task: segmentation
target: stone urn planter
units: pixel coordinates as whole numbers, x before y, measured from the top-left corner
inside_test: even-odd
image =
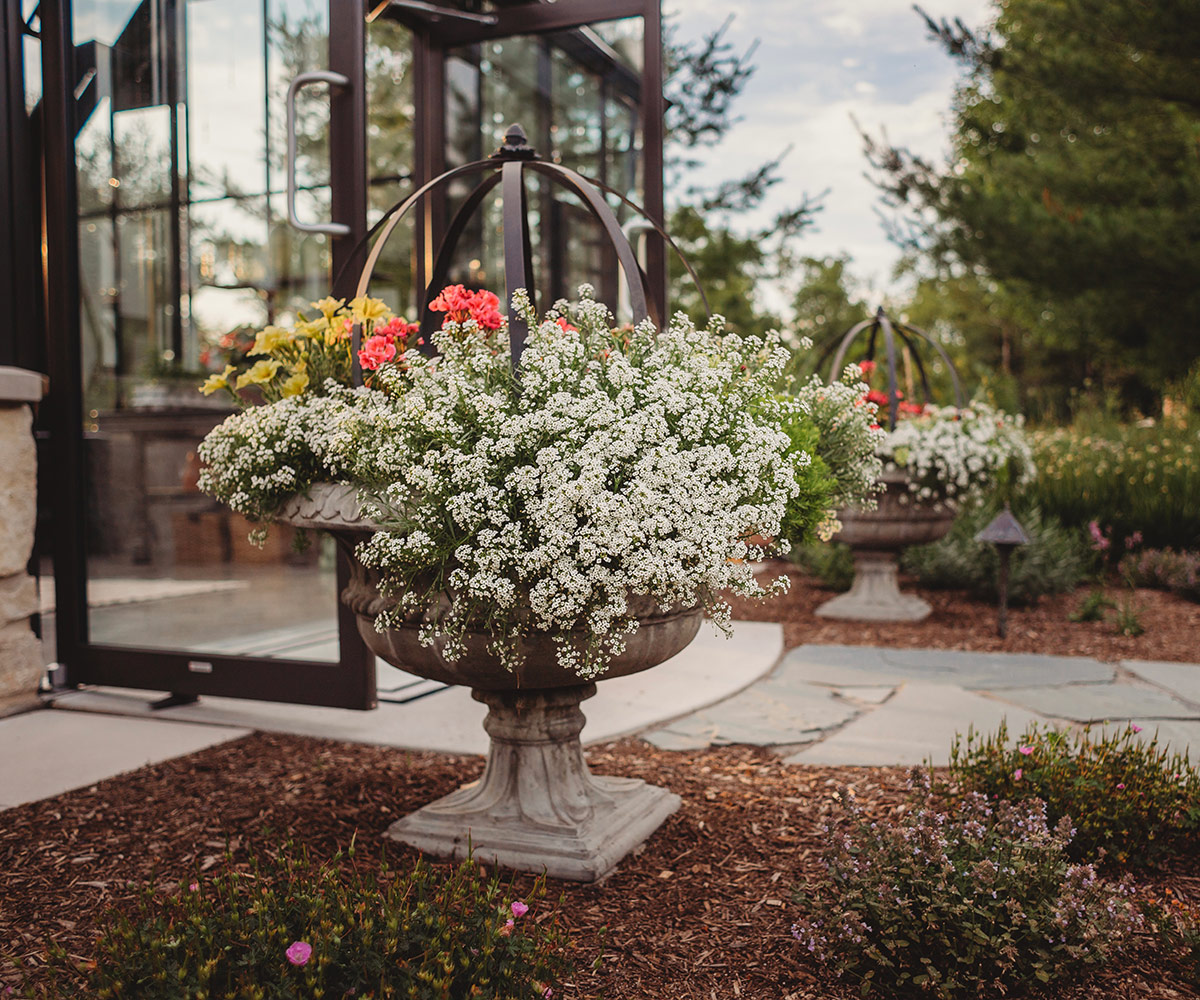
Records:
[[[530,639],[522,669],[509,673],[487,649],[487,635],[468,635],[466,655],[454,662],[444,659],[440,645],[422,646],[416,636],[424,615],[382,632],[375,630],[375,616],[394,602],[380,594],[377,575],[353,558],[354,548],[376,528],[359,510],[356,487],[317,483],[306,496],[293,496],[277,519],[292,526],[329,531],[352,558],[352,578],[340,598],[355,613],[360,635],[375,655],[400,669],[437,681],[471,687],[473,697],[490,708],[484,724],[491,742],[483,777],[391,824],[385,836],[437,856],[463,859],[469,852],[482,861],[570,880],[593,881],[608,873],[628,852],[646,840],[681,804],[679,796],[638,779],[594,776],[589,772],[579,736],[586,720],[579,705],[597,690],[557,664],[551,635]],[[674,609],[664,614],[649,600],[637,612],[642,624],[600,679],[636,673],[669,659],[688,645],[699,631],[703,613],[700,607]]]
[[[909,491],[906,472],[897,470],[884,473],[881,479],[886,489],[879,495],[877,510],[871,511],[848,509],[838,513],[844,527],[834,538],[851,546],[855,564],[855,575],[851,590],[819,606],[815,614],[826,618],[863,621],[921,621],[931,613],[931,606],[921,598],[901,593],[898,583],[898,553],[906,547],[931,543],[945,536],[952,525],[957,512],[946,504],[919,500]]]

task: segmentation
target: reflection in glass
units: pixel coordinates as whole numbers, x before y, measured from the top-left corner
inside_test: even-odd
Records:
[[[639,110],[642,22],[638,17],[540,37],[508,38],[452,50],[446,62],[446,103],[447,167],[452,167],[487,154],[498,146],[509,123],[521,123],[539,153],[637,201],[642,200]],[[580,283],[591,282],[605,301],[618,301],[616,257],[599,224],[572,194],[533,179],[528,186],[537,300],[542,308],[559,298],[572,296]],[[467,229],[450,280],[504,290],[499,198],[491,194],[483,204],[479,222]],[[448,210],[451,217],[475,185],[467,179],[450,190]],[[632,220],[633,211],[611,196],[608,201],[622,224]]]
[[[300,555],[291,550],[289,532],[277,530],[264,550],[247,542],[248,524],[198,492],[196,445],[231,409],[195,389],[204,376],[245,355],[256,328],[291,315],[328,291],[330,252],[326,237],[296,233],[287,226],[284,211],[285,92],[292,76],[327,64],[326,5],[312,0],[204,0],[75,0],[73,28],[81,70],[77,158],[81,289],[81,344],[89,485],[88,555],[89,637],[92,642],[204,651],[337,659],[333,555],[317,546]],[[298,100],[300,211],[309,219],[329,218],[328,91],[310,87]]]

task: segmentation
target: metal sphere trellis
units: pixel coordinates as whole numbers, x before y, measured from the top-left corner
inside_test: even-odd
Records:
[[[630,306],[635,325],[650,317],[660,328],[664,317],[658,314],[649,291],[649,281],[616,217],[600,191],[612,195],[639,214],[677,255],[695,283],[707,311],[707,300],[695,272],[661,225],[634,202],[611,187],[586,178],[563,165],[540,158],[518,123],[509,127],[499,148],[487,158],[447,170],[389,209],[364,240],[377,236],[359,277],[355,297],[364,296],[384,246],[405,214],[423,197],[459,178],[484,175],[482,180],[466,198],[450,222],[436,254],[430,280],[424,292],[420,321],[420,337],[424,351],[431,351],[435,314],[428,308],[447,280],[456,249],[469,221],[489,194],[500,185],[502,238],[511,362],[516,372],[529,330],[523,318],[512,308],[515,291],[523,287],[537,307],[525,177],[530,170],[573,193],[600,224],[614,250],[628,286]],[[362,372],[358,357],[363,329],[357,323],[352,330],[353,384],[362,385]]]
[[[880,306],[874,316],[855,325],[838,340],[829,378],[832,383],[841,376],[846,356],[853,342],[866,332],[868,339],[864,360],[873,360],[878,340],[882,338],[886,360],[888,411],[887,427],[889,431],[895,429],[899,409],[900,395],[897,374],[897,340],[905,347],[917,370],[925,402],[932,402],[928,374],[917,347],[922,343],[931,347],[945,364],[949,374],[957,408],[963,409],[965,401],[959,377],[951,359],[936,339],[916,325],[891,318]],[[827,348],[823,357],[827,357],[831,348]]]
[[[838,513],[843,526],[836,538],[849,545],[854,554],[855,576],[850,591],[822,604],[815,612],[821,617],[862,621],[919,621],[930,615],[930,604],[915,596],[899,591],[897,556],[902,548],[936,541],[950,530],[955,512],[946,505],[923,503],[909,493],[907,472],[899,469],[884,472],[876,510],[847,509]],[[893,319],[880,307],[874,316],[855,325],[824,352],[820,364],[835,350],[829,381],[840,378],[848,351],[858,337],[867,334],[865,360],[872,360],[882,340],[887,382],[887,429],[894,431],[902,404],[896,363],[903,348],[916,369],[925,403],[931,401],[929,378],[919,347],[927,344],[944,363],[948,371],[957,408],[961,411],[965,405],[960,379],[949,356],[935,339],[916,325]]]

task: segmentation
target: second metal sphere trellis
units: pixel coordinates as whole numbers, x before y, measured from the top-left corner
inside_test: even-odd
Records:
[[[528,333],[528,325],[512,306],[516,289],[524,288],[536,306],[525,172],[533,170],[575,194],[604,229],[627,281],[634,324],[651,317],[661,327],[662,315],[651,315],[652,301],[648,279],[618,221],[600,191],[612,194],[643,217],[677,254],[699,290],[707,310],[708,304],[694,271],[659,223],[649,217],[644,210],[618,191],[588,179],[562,165],[540,159],[518,124],[508,128],[501,146],[487,158],[447,170],[392,207],[376,227],[377,236],[360,275],[355,296],[364,296],[385,244],[403,217],[423,196],[459,177],[486,174],[456,212],[438,249],[428,286],[424,291],[420,320],[420,333],[425,351],[431,351],[435,318],[429,306],[446,281],[454,253],[469,220],[489,193],[500,185],[502,205],[502,233],[511,363],[516,372]],[[358,356],[362,335],[361,323],[352,327],[353,384],[362,385],[362,371]]]
[[[907,349],[917,369],[926,403],[931,401],[931,391],[925,367],[916,348],[920,340],[930,345],[946,365],[951,379],[956,408],[963,409],[965,402],[960,380],[953,363],[944,349],[933,337],[921,328],[907,322],[892,320],[881,306],[874,316],[857,324],[844,334],[838,343],[828,381],[833,382],[840,378],[846,355],[853,341],[866,331],[870,330],[866,354],[866,360],[873,360],[878,338],[882,335],[886,355],[888,410],[888,430],[894,430],[898,417],[900,397],[896,370],[897,352],[897,337]]]

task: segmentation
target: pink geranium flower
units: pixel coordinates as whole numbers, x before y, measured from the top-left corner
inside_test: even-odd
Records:
[[[302,966],[306,964],[311,957],[313,949],[311,945],[303,941],[295,941],[290,945],[286,951],[286,957],[291,964],[297,966]]]
[[[511,905],[511,910],[514,917],[519,918],[524,916],[528,911],[528,906],[522,901],[518,900],[513,902]]]
[[[1034,749],[1032,745],[1028,746],[1021,746],[1018,748],[1019,752],[1023,755],[1028,756],[1032,754]]]
[[[1014,781],[1020,781],[1023,775],[1023,768],[1016,768],[1013,774]]]

